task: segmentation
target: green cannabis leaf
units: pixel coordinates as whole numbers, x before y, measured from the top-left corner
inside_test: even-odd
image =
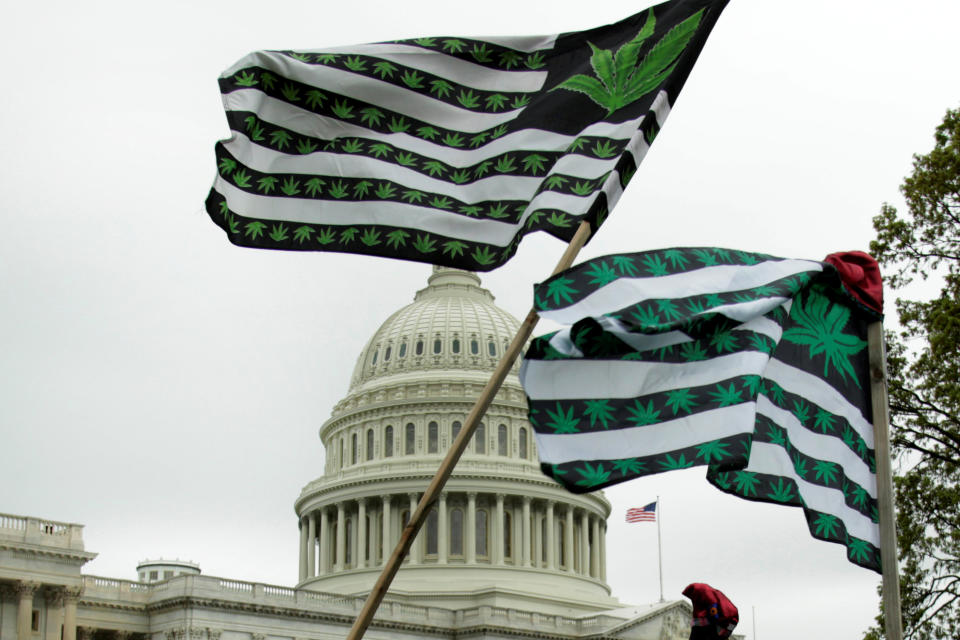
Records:
[[[696,31],[703,14],[702,9],[673,28],[649,50],[645,57],[637,64],[640,50],[647,39],[654,33],[655,18],[652,8],[644,25],[634,38],[619,48],[615,55],[609,50],[601,49],[588,42],[593,52],[590,62],[596,77],[582,74],[572,76],[552,89],[563,89],[583,93],[600,106],[607,109],[607,115],[638,100],[661,84],[673,71],[677,60]]]

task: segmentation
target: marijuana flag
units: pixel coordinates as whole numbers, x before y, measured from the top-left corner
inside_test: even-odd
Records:
[[[876,484],[866,342],[866,324],[879,318],[879,271],[867,254],[835,254],[825,262],[783,259],[760,254],[714,248],[681,248],[596,258],[555,276],[535,288],[535,307],[541,316],[568,327],[532,341],[521,371],[543,471],[575,493],[591,491],[638,476],[708,464],[708,479],[720,489],[747,499],[802,506],[814,537],[845,544],[850,561],[879,571]]]
[[[615,204],[660,129],[726,0],[672,0],[615,24],[588,31],[549,36],[484,38],[433,37],[323,50],[253,52],[239,61],[218,80],[232,136],[216,145],[218,173],[205,205],[209,214],[236,245],[276,249],[342,251],[394,257],[480,271],[490,270],[510,259],[523,235],[540,229],[569,242],[582,219],[597,227]]]

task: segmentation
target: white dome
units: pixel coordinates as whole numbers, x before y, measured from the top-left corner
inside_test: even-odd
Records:
[[[347,395],[338,402],[318,432],[325,447],[325,473],[305,486],[295,504],[300,528],[300,587],[349,595],[368,592],[398,540],[403,527],[521,323],[497,305],[476,274],[435,266],[427,287],[417,292],[413,302],[390,316],[361,350]],[[523,390],[517,376],[517,362],[486,411],[392,585],[391,598],[450,608],[480,605],[515,606],[519,602],[544,613],[555,614],[607,609],[616,603],[605,580],[605,522],[611,507],[600,492],[573,496],[541,472]]]
[[[392,374],[446,369],[492,371],[521,324],[516,318],[494,304],[494,296],[480,285],[480,278],[474,273],[435,266],[426,288],[417,292],[414,302],[399,310],[386,320],[360,353],[351,380],[350,391]]]

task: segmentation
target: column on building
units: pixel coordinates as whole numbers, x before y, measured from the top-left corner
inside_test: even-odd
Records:
[[[448,560],[449,530],[447,508],[447,492],[442,492],[438,499],[438,503],[437,507],[438,513],[437,531],[438,541],[438,563],[445,564]]]
[[[307,547],[308,531],[308,517],[300,517],[298,520],[300,536],[299,571],[299,582],[303,582],[307,577],[307,559],[308,551]]]
[[[533,503],[531,508],[532,546],[532,565],[536,567],[540,567],[542,562],[543,554],[543,546],[544,542],[542,534],[542,530],[540,512],[540,508],[538,503]]]
[[[319,575],[325,575],[330,572],[330,559],[333,552],[331,548],[331,544],[330,526],[328,512],[326,508],[320,508],[320,525],[318,534],[319,540]]]
[[[393,547],[390,533],[391,529],[391,495],[384,495],[382,498],[382,538],[381,542],[382,546],[382,555],[381,562],[384,566],[392,553]]]
[[[589,516],[588,512],[584,511],[580,521],[581,527],[580,544],[579,548],[580,558],[580,567],[582,575],[589,575]]]
[[[564,552],[564,562],[567,573],[572,573],[574,570],[574,509],[571,504],[566,507],[565,531]]]
[[[83,591],[83,587],[67,587],[63,599],[63,640],[77,640],[77,604],[80,600],[80,595]]]
[[[17,596],[18,605],[17,614],[17,640],[32,640],[31,622],[33,607],[33,601],[34,595],[39,586],[37,582],[20,581],[15,584],[15,592]]]
[[[44,596],[46,607],[46,611],[45,640],[61,640],[61,626],[63,623],[65,590],[61,587],[46,587],[44,590]]]
[[[493,526],[493,552],[492,563],[500,565],[505,564],[504,525],[504,494],[498,492],[495,497],[496,501],[495,514]]]
[[[336,539],[336,553],[334,571],[339,572],[344,570],[345,566],[346,544],[346,519],[345,506],[343,502],[339,502],[337,506]]]
[[[420,547],[415,537],[411,543],[408,555],[410,564],[418,564],[422,562]],[[409,505],[409,510],[408,521],[412,518],[418,503],[418,494],[414,493],[408,493]],[[405,527],[405,523],[401,523],[402,527]]]
[[[307,521],[306,566],[306,577],[315,577],[317,574],[317,562],[316,558],[317,548],[317,515],[316,511],[312,511],[308,514]]]
[[[522,524],[523,514],[523,509],[520,501],[513,499],[512,519],[513,521],[512,529],[513,551],[514,564],[518,566],[522,566],[524,554],[523,545],[523,528]]]
[[[606,583],[606,567],[607,563],[606,556],[606,534],[607,526],[605,520],[601,520],[601,529],[599,545],[600,551],[600,579]]]
[[[521,519],[522,529],[522,540],[521,544],[522,558],[522,565],[528,568],[531,564],[531,530],[530,532],[531,497],[527,496],[523,496],[522,501],[522,515]]]
[[[354,555],[355,559],[354,567],[358,568],[363,568],[367,566],[367,552],[368,544],[367,540],[366,513],[366,498],[358,498],[357,524],[356,528],[357,534],[357,542]]]
[[[467,497],[468,499],[466,525],[466,544],[465,555],[467,564],[475,564],[476,560],[476,504],[477,492],[468,492]]]
[[[554,502],[548,500],[546,508],[546,546],[547,560],[546,567],[552,570],[556,569],[556,555],[555,532]]]
[[[590,546],[590,551],[591,567],[590,576],[596,578],[600,578],[600,536],[599,517],[594,515],[590,518],[592,526],[592,543]]]

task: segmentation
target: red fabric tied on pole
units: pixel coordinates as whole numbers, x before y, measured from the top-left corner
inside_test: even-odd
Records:
[[[692,623],[693,631],[698,637],[709,638],[729,638],[733,630],[739,622],[739,615],[737,607],[720,591],[705,583],[691,583],[681,593],[693,602],[693,616]]]
[[[850,251],[830,254],[824,260],[835,267],[846,290],[863,305],[879,313],[883,313],[883,303],[882,280],[878,263],[873,257],[863,251]]]

